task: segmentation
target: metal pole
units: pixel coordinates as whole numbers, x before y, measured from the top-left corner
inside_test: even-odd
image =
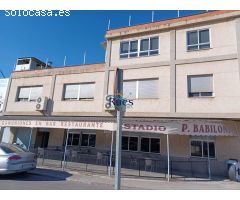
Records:
[[[128,26],[131,26],[131,14],[129,17],[129,22]]]
[[[69,129],[67,129],[67,135],[65,143],[64,155],[62,167],[62,170],[64,170],[66,157],[67,145],[69,133]]]
[[[64,66],[66,66],[66,55],[64,58]]]
[[[168,165],[167,163],[168,167],[168,176],[167,179],[169,183],[170,180],[170,157],[169,153],[170,155],[169,148],[169,133],[167,133],[167,161]]]
[[[210,159],[209,146],[209,139],[208,137],[207,143],[208,157],[208,171],[209,179],[211,179],[211,170]]]
[[[152,11],[152,22],[154,22],[154,11]]]
[[[29,140],[28,149],[29,151],[30,149],[32,138],[33,128],[31,128],[30,136]]]
[[[110,30],[110,24],[111,22],[109,18],[108,25],[108,29],[106,30]]]
[[[113,151],[112,153],[113,149],[113,138],[114,132],[112,131],[111,145],[110,156],[110,157],[109,161],[110,159],[109,163],[110,161],[109,166],[109,172],[108,170],[109,176],[111,176],[111,172],[112,162],[112,155]]]
[[[121,109],[117,111],[117,124],[116,141],[116,156],[115,169],[116,167],[115,176],[115,190],[120,190],[121,186],[121,155],[122,137],[122,111]]]

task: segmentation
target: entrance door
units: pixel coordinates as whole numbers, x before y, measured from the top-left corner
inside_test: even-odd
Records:
[[[46,148],[48,145],[49,136],[49,132],[37,132],[35,146],[35,148],[41,147],[39,148]]]

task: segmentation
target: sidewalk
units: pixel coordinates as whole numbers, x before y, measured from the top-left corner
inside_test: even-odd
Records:
[[[230,190],[228,189],[235,190],[240,190],[240,183],[234,182],[227,180],[211,180],[211,181],[204,179],[196,181],[195,179],[189,179],[184,181],[182,180],[177,180],[175,179],[168,182],[164,178],[152,180],[150,179],[145,179],[144,177],[138,178],[132,178],[122,177],[122,189],[128,189],[151,190],[179,190],[177,189],[184,190],[202,190],[200,189],[207,190]],[[44,167],[40,167],[30,172],[30,173],[42,176],[47,176],[55,178],[62,179],[68,181],[72,181],[86,183],[94,185],[101,185],[105,187],[103,188],[109,187],[109,189],[114,189],[114,176],[110,177],[106,175],[94,174],[86,172],[79,172],[67,170],[65,171],[58,170],[51,168]],[[66,173],[71,175],[66,176]]]

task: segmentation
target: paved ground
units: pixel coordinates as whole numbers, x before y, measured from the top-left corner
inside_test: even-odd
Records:
[[[0,189],[19,189],[23,190],[25,189],[32,190],[30,189],[53,190],[63,190],[61,189],[70,190],[89,190],[93,189],[98,190],[103,190],[114,189],[114,177],[109,177],[105,175],[101,175],[82,173],[73,172],[71,171],[65,172],[48,168],[39,168],[27,174],[10,175],[4,176],[0,176]],[[157,190],[165,189],[163,190],[172,189],[224,189],[235,189],[240,190],[240,183],[233,182],[226,180],[217,181],[199,180],[197,181],[193,179],[186,180],[184,181],[175,179],[168,183],[165,179],[155,179],[153,180],[141,178],[122,178],[122,189],[159,189]]]

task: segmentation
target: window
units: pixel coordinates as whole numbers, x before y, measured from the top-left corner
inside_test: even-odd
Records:
[[[159,53],[158,48],[159,50],[159,37],[151,37],[153,38],[143,39],[140,41],[140,54],[138,55],[143,56],[155,55]]]
[[[192,50],[197,50],[210,48],[210,42],[209,29],[205,29],[203,30],[199,30],[191,31],[187,32],[187,50],[191,51]]]
[[[215,158],[215,145],[213,141],[196,140],[192,140],[191,143],[191,156],[200,157],[208,157],[208,143],[209,145],[209,157],[211,158]]]
[[[193,75],[189,76],[188,77],[188,96],[191,97],[200,97],[209,96],[213,96],[213,75]]]
[[[30,63],[30,59],[20,59],[19,61],[18,59],[17,65],[21,65],[28,64]]]
[[[141,138],[141,151],[144,152],[160,153],[160,139],[158,138]]]
[[[72,146],[81,146],[79,145],[89,147],[95,147],[96,137],[96,135],[94,134],[87,134],[81,133],[83,134],[78,133],[74,134],[75,133],[70,133],[68,136],[68,140],[67,145]]]
[[[82,134],[82,137],[81,146],[94,147],[95,147],[96,137],[96,135],[94,134]]]
[[[65,85],[64,100],[75,100],[90,99],[94,99],[95,88],[95,84],[93,83],[90,83],[86,84],[67,84]]]
[[[68,136],[68,140],[67,145],[72,146],[78,146],[80,143],[80,134],[69,134]]]
[[[20,87],[18,91],[18,94],[17,101],[36,101],[37,98],[42,95],[42,86],[34,86],[32,87]]]
[[[151,38],[147,38],[130,41],[124,41],[120,42],[120,58],[128,58],[142,56],[146,56],[155,55],[159,54],[159,37],[149,37]]]
[[[141,99],[154,98],[158,98],[158,79],[143,79],[143,80],[125,81],[123,83],[123,96],[128,99]]]
[[[137,151],[138,149],[138,137],[133,137],[123,136],[122,139],[122,150],[133,151]]]
[[[120,58],[136,57],[138,56],[138,40],[133,40],[135,41],[129,41],[121,42],[120,45]]]

